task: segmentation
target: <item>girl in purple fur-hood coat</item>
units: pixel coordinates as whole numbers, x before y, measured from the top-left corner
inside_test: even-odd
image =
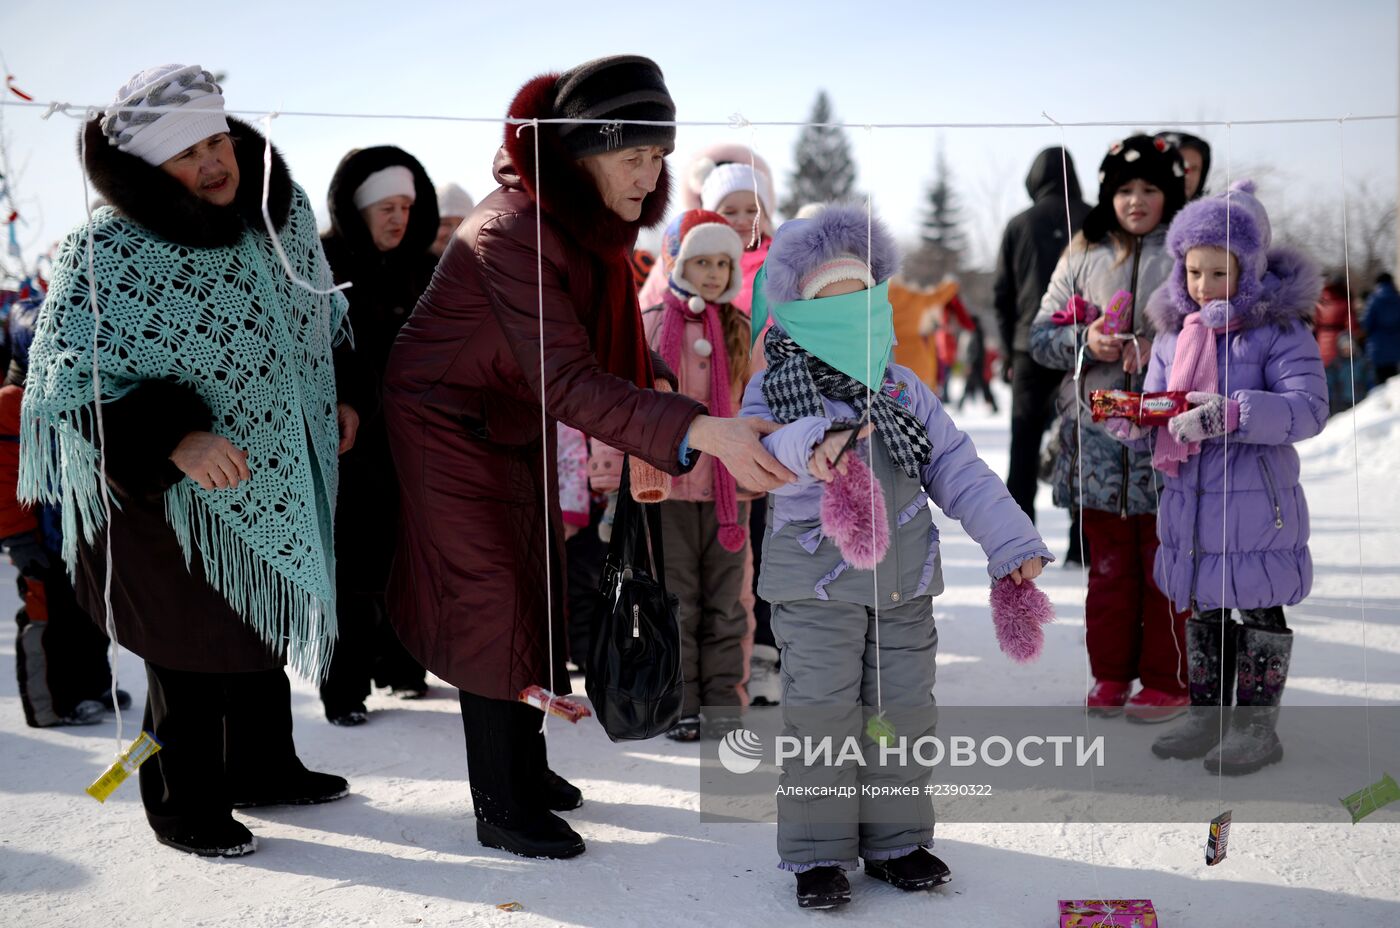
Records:
[[[1270,248],[1270,224],[1250,181],[1241,181],[1227,195],[1200,200],[1183,209],[1168,233],[1168,249],[1175,262],[1171,277],[1150,301],[1148,311],[1159,331],[1144,388],[1148,392],[1170,390],[1184,322],[1198,311],[1205,327],[1231,329],[1214,339],[1218,390],[1208,391],[1224,397],[1225,433],[1207,437],[1174,469],[1155,452],[1154,464],[1166,474],[1158,518],[1160,545],[1154,579],[1179,609],[1250,609],[1296,604],[1308,595],[1312,578],[1307,505],[1299,481],[1300,463],[1292,444],[1321,432],[1328,410],[1324,369],[1308,324],[1321,288],[1320,274],[1308,257],[1287,247]],[[1228,247],[1240,267],[1235,296],[1199,307],[1188,291],[1186,256],[1193,247]],[[1228,505],[1228,534],[1221,526]]]
[[[1313,570],[1308,548],[1309,520],[1294,443],[1320,433],[1328,416],[1328,397],[1319,348],[1308,324],[1321,289],[1321,276],[1309,258],[1289,248],[1271,247],[1270,222],[1249,181],[1241,181],[1223,196],[1198,200],[1182,209],[1168,232],[1167,247],[1175,263],[1171,277],[1150,299],[1147,310],[1158,331],[1143,391],[1184,390],[1195,407],[1174,417],[1167,426],[1144,431],[1122,420],[1110,420],[1109,432],[1153,453],[1153,465],[1166,476],[1158,514],[1159,547],[1154,566],[1155,581],[1179,609],[1193,608],[1186,632],[1192,707],[1241,706],[1255,709],[1235,712],[1223,742],[1217,716],[1196,710],[1152,745],[1161,758],[1204,759],[1208,771],[1244,775],[1283,757],[1274,728],[1294,642],[1281,607],[1298,603],[1310,592]],[[1212,274],[1219,283],[1214,293],[1205,287]],[[1239,612],[1240,627],[1230,617],[1231,609]],[[1237,273],[1231,294],[1228,274]]]

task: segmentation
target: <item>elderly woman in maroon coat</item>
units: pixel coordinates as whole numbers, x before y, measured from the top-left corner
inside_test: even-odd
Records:
[[[481,843],[533,857],[571,857],[584,850],[582,839],[554,812],[575,808],[583,801],[579,791],[548,769],[539,713],[516,699],[531,683],[569,690],[563,659],[563,535],[554,470],[554,422],[561,421],[672,474],[687,470],[692,452],[716,454],[745,487],[764,491],[794,479],[757,441],[772,426],[753,420],[715,419],[684,395],[652,388],[672,376],[646,348],[628,260],[638,231],[663,219],[669,187],[663,157],[673,149],[674,126],[638,125],[630,120],[673,122],[675,109],[658,67],[646,58],[618,55],[531,80],[518,92],[508,114],[527,119],[565,118],[618,121],[509,125],[494,167],[499,186],[461,225],[391,354],[383,399],[402,488],[403,520],[390,592],[391,613],[402,641],[424,666],[460,689],[472,793]],[[554,628],[545,620],[552,595]]]

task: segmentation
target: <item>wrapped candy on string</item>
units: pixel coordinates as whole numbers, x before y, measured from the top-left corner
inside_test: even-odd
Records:
[[[536,684],[521,691],[519,700],[544,712],[558,717],[575,724],[582,719],[589,717],[593,714],[586,706],[565,697],[557,696],[547,689]]]

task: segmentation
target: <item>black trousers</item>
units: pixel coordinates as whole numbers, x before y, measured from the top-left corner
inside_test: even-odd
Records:
[[[969,371],[965,379],[963,392],[956,406],[960,412],[969,398],[984,400],[991,408],[994,413],[998,411],[998,406],[989,383],[983,375],[985,368],[985,363],[969,364]]]
[[[425,671],[401,644],[389,618],[384,594],[342,591],[337,593],[337,615],[339,633],[326,678],[320,688],[320,695],[328,717],[363,709],[364,701],[371,691],[371,681],[381,686],[397,689],[422,688],[425,683]]]
[[[1280,632],[1289,630],[1284,611],[1280,605],[1253,609],[1242,609],[1238,611],[1241,622],[1247,626],[1264,630]],[[1231,610],[1209,609],[1211,610],[1195,610],[1195,619],[1216,624],[1229,617]]]
[[[597,529],[606,505],[598,504],[590,508],[590,524],[566,541],[567,627],[570,659],[581,669],[586,669],[603,602],[598,592],[602,568],[607,554],[607,545],[599,538]]]
[[[751,501],[749,524],[750,540],[753,562],[753,588],[755,600],[754,611],[756,625],[754,637],[754,644],[777,647],[771,627],[771,605],[758,594],[758,585],[762,560],[762,549],[767,517],[768,497],[763,496]]]
[[[21,606],[17,612],[16,665],[19,692],[27,724],[36,728],[51,725],[72,714],[79,702],[110,697],[111,677],[107,658],[109,640],[78,604],[75,593],[62,563],[38,554],[37,544],[25,548],[11,547],[11,559],[19,569],[17,583]]]
[[[148,694],[143,725],[163,747],[139,768],[141,796],[150,824],[157,832],[168,833],[229,817],[234,796],[257,794],[264,785],[304,771],[293,742],[289,682],[283,669],[243,673],[206,673],[174,670],[147,663]]]
[[[471,794],[477,816],[491,824],[506,828],[526,826],[546,813],[542,790],[544,774],[548,767],[545,739],[540,730],[542,720],[540,711],[519,701],[491,699],[462,691],[460,695]]]
[[[1007,486],[1013,498],[1034,522],[1041,445],[1045,430],[1055,418],[1055,397],[1066,372],[1044,367],[1034,361],[1026,351],[1015,351],[1013,359],[1010,458]]]

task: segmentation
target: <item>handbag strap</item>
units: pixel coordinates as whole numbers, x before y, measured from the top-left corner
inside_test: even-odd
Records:
[[[631,561],[645,561],[649,566],[653,577],[660,587],[664,595],[668,594],[666,583],[659,504],[642,504],[632,498],[630,488],[630,455],[624,457],[620,478],[618,503],[616,508],[614,533],[611,544],[620,568],[629,567]],[[639,555],[635,550],[628,557],[627,542],[633,537],[629,529],[633,517],[641,517],[641,539],[646,550]],[[624,531],[617,531],[620,526]]]

